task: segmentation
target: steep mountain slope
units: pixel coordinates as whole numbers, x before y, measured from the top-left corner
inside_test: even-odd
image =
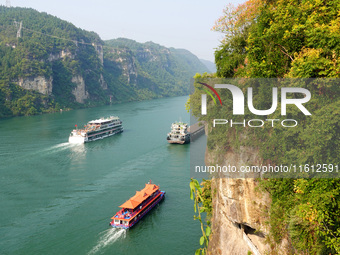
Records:
[[[197,72],[203,72],[207,70],[192,53],[184,50],[169,49],[151,42],[141,44],[131,40],[125,39],[112,40],[104,43],[96,33],[83,30],[70,23],[48,14],[25,8],[7,8],[0,5],[0,117],[18,115],[29,115],[58,110],[62,108],[72,108],[93,106],[115,102],[149,99],[158,97],[184,95],[188,93],[190,78]],[[20,24],[22,20],[22,30]]]
[[[216,71],[216,67],[215,63],[208,60],[200,59],[201,62],[208,68],[210,72],[215,73]]]
[[[110,84],[117,84],[117,80],[130,87],[135,93],[131,93],[128,97],[136,97],[140,99],[151,97],[157,97],[158,95],[167,96],[171,96],[184,95],[189,93],[189,88],[190,78],[198,72],[207,71],[206,67],[200,63],[197,57],[188,51],[181,49],[167,48],[151,42],[141,43],[131,40],[123,38],[117,39],[104,42],[106,46],[104,52],[105,61],[104,66],[106,77]],[[120,95],[120,89],[115,91]]]

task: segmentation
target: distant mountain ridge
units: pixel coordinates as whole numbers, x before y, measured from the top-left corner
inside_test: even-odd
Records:
[[[215,63],[208,60],[200,59],[199,59],[209,70],[210,72],[215,73],[217,71]]]
[[[22,115],[31,115],[44,112],[59,111],[59,109],[85,107],[125,101],[140,100],[169,96],[188,95],[190,79],[197,73],[209,71],[194,54],[182,49],[167,48],[152,42],[141,43],[123,38],[107,41],[103,41],[96,33],[83,30],[70,23],[48,14],[25,8],[8,8],[0,5],[0,117]],[[19,25],[15,26],[13,21],[23,21],[23,28],[18,39],[17,35]]]
[[[104,68],[106,72],[106,79],[113,84],[119,76],[121,81],[136,89],[136,93],[147,91],[148,95],[155,97],[159,94],[166,96],[184,95],[189,93],[190,79],[196,72],[203,72],[208,69],[201,63],[197,57],[188,51],[181,49],[167,48],[152,42],[141,43],[125,38],[119,38],[117,39],[105,41],[106,48],[104,48],[104,53],[105,59],[104,64]],[[139,97],[133,93],[127,96]]]

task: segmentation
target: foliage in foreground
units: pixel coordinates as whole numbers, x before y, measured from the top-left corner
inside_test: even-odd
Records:
[[[215,129],[208,134],[208,149],[221,148],[238,150],[241,145],[259,147],[263,161],[275,164],[290,164],[303,165],[330,164],[339,165],[340,153],[340,87],[338,82],[326,82],[332,78],[339,78],[340,74],[340,2],[336,0],[330,1],[314,0],[310,1],[304,0],[273,0],[250,0],[235,8],[229,5],[222,17],[217,21],[214,29],[225,34],[225,38],[216,53],[217,76],[227,78],[326,78],[320,82],[305,83],[304,87],[311,91],[313,99],[306,105],[313,115],[309,117],[301,116],[297,109],[290,109],[286,118],[294,116],[300,124],[295,129],[273,128]],[[338,178],[318,178],[316,174],[313,179],[267,179],[262,182],[263,189],[270,193],[272,200],[269,223],[271,227],[270,240],[278,245],[284,237],[291,241],[293,253],[306,254],[333,254],[340,253],[340,183]],[[262,102],[270,100],[271,89],[263,84],[256,88],[254,99],[255,109],[270,109]],[[210,102],[207,109],[212,115],[223,113],[226,117],[231,110],[227,107],[216,107]],[[190,99],[193,111],[199,117],[200,96],[197,91]],[[279,118],[279,114],[275,113],[267,118]],[[197,81],[203,77],[196,77]]]
[[[194,215],[194,219],[200,221],[201,227],[202,235],[200,239],[200,245],[204,246],[196,250],[195,255],[203,254],[201,255],[207,254],[207,249],[209,242],[209,237],[211,233],[210,223],[210,219],[212,211],[211,183],[211,180],[203,180],[201,186],[196,179],[191,179],[190,184],[190,196],[191,200],[194,200],[194,210],[196,215]],[[205,216],[205,221],[204,219]]]

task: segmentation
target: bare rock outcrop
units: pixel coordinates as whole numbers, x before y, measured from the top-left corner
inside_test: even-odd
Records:
[[[79,76],[76,76],[72,77],[72,82],[76,84],[77,86],[72,92],[72,93],[75,97],[77,102],[80,103],[84,103],[84,102],[89,96],[87,91],[86,90],[85,83],[83,77],[78,75]]]
[[[67,49],[65,50],[63,50],[56,54],[51,54],[53,53],[49,54],[47,61],[48,60],[50,62],[55,61],[61,59],[63,59],[67,57],[71,59],[73,59],[76,57]]]
[[[53,86],[52,85],[53,78],[52,77],[48,78],[48,79],[42,76],[35,76],[37,77],[33,77],[19,78],[18,83],[19,86],[25,89],[29,90],[33,90],[37,91],[42,94],[49,95],[51,95]]]
[[[240,175],[229,178],[222,176],[216,175],[212,180],[213,207],[212,228],[212,233],[209,244],[209,250],[210,254],[236,255],[241,254],[247,254],[249,250],[254,254],[265,254],[270,251],[270,247],[266,242],[265,237],[269,232],[269,228],[266,222],[268,219],[268,211],[270,204],[270,199],[269,194],[263,193],[257,190],[258,182],[256,178],[244,178]],[[251,148],[241,148],[239,153],[230,150],[226,152],[223,157],[224,165],[236,166],[239,170],[240,165],[254,165],[258,163],[258,150]],[[211,152],[206,154],[206,165],[213,165],[213,153]]]
[[[251,253],[256,255],[265,254],[290,254],[291,246],[288,237],[283,239],[280,244],[269,243],[268,239],[270,231],[270,226],[268,223],[270,219],[270,211],[271,201],[270,194],[259,189],[259,183],[261,176],[258,172],[249,179],[249,175],[238,173],[229,177],[220,173],[213,176],[211,184],[212,194],[213,215],[211,220],[212,224],[212,235],[211,235],[208,249],[209,253],[215,255],[219,254],[226,255],[241,255]],[[210,151],[206,150],[205,165],[216,165],[216,155],[220,155],[218,161],[225,166],[235,166],[238,170],[242,166],[256,166],[261,165],[262,161],[257,148],[241,146],[236,152],[231,148],[226,149],[223,154],[217,152],[220,150]]]

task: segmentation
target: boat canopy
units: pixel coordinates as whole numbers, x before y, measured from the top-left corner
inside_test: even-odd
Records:
[[[119,207],[129,209],[134,209],[144,201],[157,190],[160,188],[157,185],[153,184],[146,184],[145,188],[140,191],[136,191],[136,194]]]

